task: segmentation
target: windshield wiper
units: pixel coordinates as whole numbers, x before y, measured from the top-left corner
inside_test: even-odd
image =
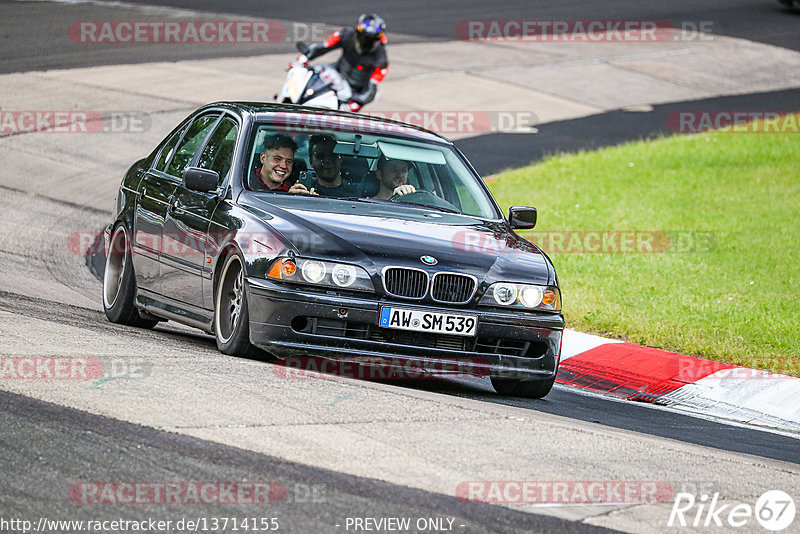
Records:
[[[330,197],[332,198],[336,198],[340,200],[351,201],[371,203],[383,203],[388,201],[363,197]]]
[[[447,213],[460,214],[462,213],[458,210],[444,207],[418,203],[401,201],[397,202],[381,199],[376,199],[364,197],[327,197],[330,198],[334,198],[338,200],[362,202],[366,203],[386,205],[403,205],[421,208],[431,209]]]
[[[403,204],[418,207],[431,209],[447,213],[461,214],[461,212],[457,210],[449,208],[438,206],[434,206],[430,205],[411,202],[400,202]]]

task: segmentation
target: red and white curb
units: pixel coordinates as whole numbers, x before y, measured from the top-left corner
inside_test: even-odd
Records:
[[[787,431],[800,432],[800,378],[766,372],[698,358],[578,332],[567,329],[564,334],[561,359],[557,382],[628,400],[646,402],[707,416]]]

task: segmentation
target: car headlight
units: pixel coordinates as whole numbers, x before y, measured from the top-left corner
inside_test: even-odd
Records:
[[[351,265],[341,264],[336,264],[331,271],[331,277],[334,284],[340,287],[349,287],[357,280],[357,271],[355,267]]]
[[[496,303],[502,305],[510,305],[516,303],[519,292],[516,285],[507,283],[498,283],[491,286],[492,295]]]
[[[307,281],[313,284],[321,282],[326,273],[326,268],[324,263],[317,261],[305,261],[301,268],[302,277]]]
[[[499,282],[491,285],[479,301],[479,305],[510,307],[556,311],[561,310],[560,294],[557,287],[505,282]]]
[[[374,292],[374,286],[366,270],[356,265],[294,257],[283,257],[274,261],[267,273],[267,278],[277,280],[311,285],[332,287],[356,291],[367,291]]]

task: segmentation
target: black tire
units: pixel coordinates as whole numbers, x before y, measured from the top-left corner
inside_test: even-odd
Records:
[[[224,259],[215,297],[214,328],[217,346],[220,351],[226,354],[252,358],[261,356],[261,351],[250,343],[249,336],[249,313],[245,283],[243,264],[238,254],[232,254]]]
[[[525,381],[503,377],[493,376],[491,378],[491,383],[498,394],[506,396],[510,396],[539,399],[545,397],[551,390],[555,381],[555,377],[549,379]]]
[[[134,303],[137,290],[131,252],[131,245],[125,225],[120,223],[113,229],[109,247],[106,253],[106,260],[103,281],[103,298],[104,310],[107,318],[114,323],[145,328],[153,328],[159,321],[142,317]]]

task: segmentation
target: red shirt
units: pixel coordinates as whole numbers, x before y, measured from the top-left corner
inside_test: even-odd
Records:
[[[261,172],[262,166],[260,166],[254,170],[254,174],[255,182],[259,184],[265,188],[269,190],[278,191],[283,191],[288,192],[292,184],[289,183],[290,179],[288,178],[281,183],[279,187],[275,188],[271,188],[268,184],[265,183],[261,176]]]

